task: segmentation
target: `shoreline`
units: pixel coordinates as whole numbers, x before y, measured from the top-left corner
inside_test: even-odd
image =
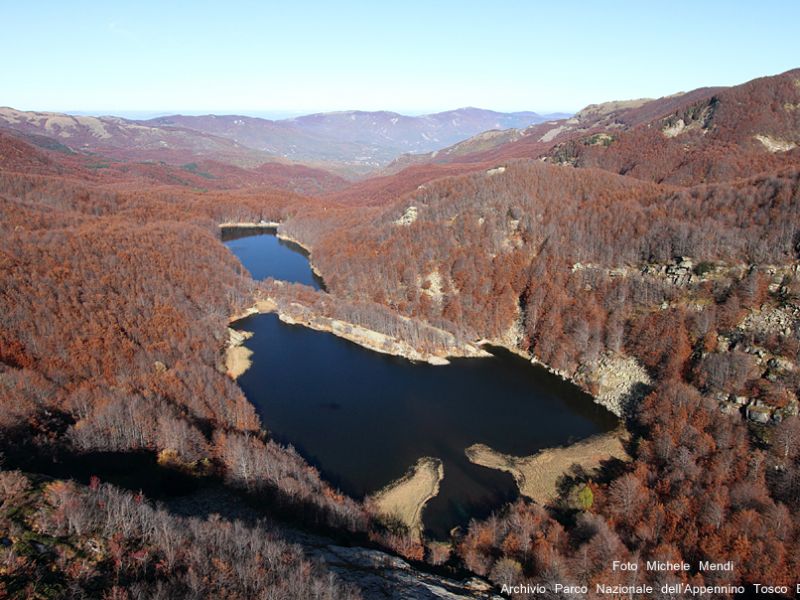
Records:
[[[224,355],[224,365],[227,374],[231,379],[235,380],[245,372],[253,365],[251,359],[254,352],[244,346],[245,341],[253,336],[253,332],[247,331],[238,331],[229,327],[228,332],[229,338]]]
[[[492,356],[476,345],[467,344],[447,347],[436,353],[418,350],[403,340],[362,326],[314,313],[300,303],[291,303],[298,310],[292,313],[281,309],[275,299],[268,297],[256,301],[254,305],[229,318],[230,324],[254,314],[264,314],[275,313],[281,321],[287,324],[303,326],[324,333],[329,333],[372,351],[402,358],[415,362],[423,362],[435,366],[448,365],[451,358],[478,358]],[[245,341],[241,340],[239,347]]]
[[[520,457],[501,453],[483,444],[475,444],[465,449],[465,455],[473,464],[510,473],[514,478],[521,495],[525,496],[544,506],[558,498],[557,487],[558,481],[573,464],[578,464],[587,471],[593,472],[605,461],[611,459],[630,460],[623,444],[630,438],[627,431],[621,426],[610,432],[595,435],[570,445],[544,449],[532,455]]]
[[[501,348],[547,370],[561,379],[574,385],[589,395],[595,403],[603,407],[620,419],[624,419],[629,405],[636,400],[645,396],[652,382],[646,371],[634,358],[609,352],[603,354],[592,364],[580,364],[572,375],[565,371],[554,368],[541,360],[536,356],[522,349],[510,346],[502,340],[482,339],[475,343],[481,347],[488,345]]]
[[[324,278],[318,268],[314,264],[312,258],[312,249],[295,238],[277,230],[275,236],[279,239],[296,245],[305,252],[311,271],[315,275],[322,281],[323,291],[325,291]]]
[[[434,366],[441,366],[449,364],[451,358],[487,357],[489,353],[466,346],[460,348],[452,347],[440,353],[431,353],[418,350],[403,340],[357,325],[333,318],[313,314],[310,318],[301,318],[276,309],[280,321],[290,325],[299,325],[318,331],[331,334],[354,343],[366,349],[383,354],[404,358],[413,362],[424,362]]]
[[[632,358],[610,353],[603,354],[592,364],[578,366],[573,374],[551,367],[527,351],[511,345],[508,340],[483,339],[474,343],[462,342],[432,352],[419,349],[404,339],[386,334],[322,314],[314,308],[295,301],[267,296],[257,299],[252,306],[229,319],[231,324],[250,315],[275,313],[283,323],[301,326],[340,337],[371,351],[434,365],[447,365],[450,358],[492,356],[482,346],[489,345],[504,349],[576,386],[588,394],[593,400],[623,420],[627,405],[649,385],[650,380],[643,368]],[[521,493],[544,505],[555,496],[557,480],[576,462],[588,470],[594,469],[602,460],[613,457],[626,458],[622,441],[628,434],[621,422],[619,427],[611,433],[598,435],[565,447],[545,449],[531,456],[523,457],[504,455],[484,445],[476,444],[464,450],[468,458],[473,463],[511,473]],[[252,365],[252,352],[242,344],[251,336],[229,328],[230,339],[225,355],[225,366],[230,377],[235,380]],[[403,497],[402,486],[413,480],[423,469],[427,469],[429,480],[431,466],[423,464],[419,460],[402,479],[388,485]],[[311,261],[311,249],[292,237],[275,230],[275,236],[282,240],[296,245],[306,253],[312,272],[320,275]],[[219,227],[257,227],[274,230],[280,223],[226,223]],[[406,507],[402,522],[416,528],[415,513]],[[420,514],[426,502],[438,492],[438,480],[432,495],[418,498]],[[372,496],[373,502],[389,492],[385,489]]]
[[[324,278],[318,268],[313,264],[311,248],[295,238],[287,234],[280,231],[282,223],[278,221],[261,221],[259,222],[224,222],[218,224],[220,231],[226,230],[247,229],[259,229],[267,231],[273,231],[276,238],[283,241],[288,242],[297,246],[305,253],[308,260],[311,271],[322,280],[324,288]]]
[[[422,457],[400,478],[391,482],[365,499],[365,503],[373,508],[374,512],[383,517],[391,520],[395,520],[407,528],[411,534],[421,541],[423,530],[422,514],[426,505],[430,500],[438,495],[440,484],[444,477],[443,463],[440,459],[431,457]]]

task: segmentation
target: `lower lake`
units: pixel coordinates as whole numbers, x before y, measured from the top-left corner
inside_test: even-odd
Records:
[[[250,401],[257,407],[265,425],[276,440],[292,445],[333,484],[357,498],[376,491],[401,476],[422,456],[440,458],[445,472],[439,493],[425,508],[423,519],[427,532],[435,537],[445,537],[451,528],[484,516],[518,495],[512,475],[472,464],[463,452],[471,444],[482,443],[504,453],[523,456],[613,429],[618,420],[575,386],[503,349],[494,350],[491,358],[457,359],[447,366],[431,366],[373,352],[333,335],[283,323],[273,314],[252,315],[235,323],[235,328],[256,334],[244,344],[254,352],[252,366],[237,380]],[[264,270],[253,265],[254,254],[239,257],[251,273],[271,270],[269,265],[286,264],[283,259],[275,259],[274,252],[291,252],[307,260],[290,247],[262,244],[255,260]],[[227,244],[238,255],[237,244],[248,237]]]

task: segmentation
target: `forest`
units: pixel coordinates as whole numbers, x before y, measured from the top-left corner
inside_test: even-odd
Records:
[[[0,523],[6,536],[20,539],[13,551],[3,550],[4,571],[0,583],[0,594],[6,597],[94,597],[101,591],[102,597],[123,600],[137,598],[240,598],[356,599],[362,597],[357,590],[336,581],[319,565],[306,559],[298,546],[285,542],[267,521],[254,523],[177,516],[149,502],[141,496],[92,479],[87,487],[69,481],[32,479],[16,471],[2,471],[0,475]]]
[[[548,365],[593,387],[590,370],[603,354],[631,355],[646,367],[654,382],[647,394],[627,408],[628,427],[638,435],[631,448],[634,459],[622,474],[604,479],[577,472],[565,485],[562,500],[551,512],[522,500],[485,522],[474,522],[455,549],[469,569],[500,583],[573,581],[591,586],[598,582],[634,584],[637,574],[612,572],[607,556],[633,561],[732,560],[739,566],[735,575],[692,573],[647,575],[655,585],[674,580],[704,586],[767,580],[792,584],[799,567],[792,549],[797,542],[798,470],[797,366],[800,361],[799,181],[797,169],[680,190],[590,170],[512,161],[502,173],[481,173],[436,181],[373,215],[367,225],[354,224],[314,242],[313,257],[332,293],[381,303],[471,339],[485,338],[528,351]],[[773,424],[762,428],[742,418],[740,400],[753,407],[765,407]],[[313,238],[316,232],[300,219],[290,222],[295,236]],[[414,206],[413,223],[401,219]]]
[[[598,124],[550,145],[521,141],[449,164],[417,165],[399,173],[350,184],[302,169],[265,168],[262,179],[205,163],[188,170],[167,165],[117,164],[100,174],[79,157],[0,134],[0,595],[22,598],[93,597],[358,598],[360,593],[284,538],[287,531],[307,531],[386,550],[451,576],[478,575],[495,584],[680,582],[713,586],[754,582],[797,583],[800,510],[800,154],[767,151],[754,135],[785,139],[800,132],[796,71],[639,110],[609,130],[610,143],[595,144]],[[648,383],[626,397],[620,412],[630,435],[628,463],[611,462],[595,474],[574,469],[563,477],[558,500],[546,507],[521,498],[485,520],[473,522],[443,546],[377,519],[361,502],[334,489],[294,448],[277,443],[222,364],[230,319],[267,294],[282,304],[391,334],[422,349],[485,340],[535,359],[594,394],[602,385],[599,366],[612,358],[630,359],[647,371]],[[219,238],[220,223],[280,221],[280,231],[307,246],[328,292],[271,281],[256,284]],[[243,522],[218,516],[178,515],[142,490],[151,473],[195,486],[216,486],[257,508],[265,520]],[[611,570],[609,556],[642,564],[647,560],[736,562],[736,572],[621,572]],[[107,467],[109,457],[148,467],[125,477]],[[207,186],[198,171],[215,173]]]

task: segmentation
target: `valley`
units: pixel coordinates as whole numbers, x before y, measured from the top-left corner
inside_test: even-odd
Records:
[[[461,109],[411,118],[383,111],[316,114],[287,120],[170,116],[145,122],[4,109],[0,113],[0,452],[1,596],[62,597],[103,592],[148,598],[157,584],[166,596],[366,598],[416,597],[503,598],[502,586],[634,585],[609,559],[632,564],[733,562],[735,571],[640,573],[648,585],[795,584],[800,451],[800,69],[728,87],[708,87],[660,98],[592,104],[571,117]]]

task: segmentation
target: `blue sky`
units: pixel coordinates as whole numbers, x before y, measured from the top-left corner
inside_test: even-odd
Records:
[[[800,66],[800,2],[789,0],[748,3],[705,1],[677,2],[473,2],[469,1],[343,2],[262,1],[192,2],[141,0],[137,2],[2,2],[0,104],[22,109],[103,112],[197,112],[278,114],[350,109],[384,109],[415,113],[472,105],[500,110],[574,111],[592,102],[639,97],[655,97],[707,85],[729,85]]]

